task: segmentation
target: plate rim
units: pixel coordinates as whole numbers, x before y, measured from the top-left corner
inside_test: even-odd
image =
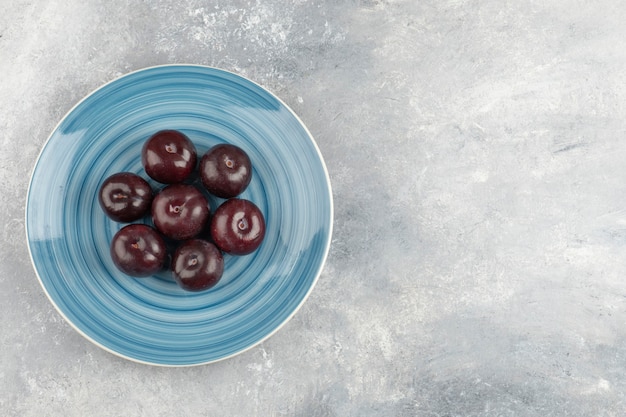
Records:
[[[149,66],[134,70],[116,77],[90,91],[79,100],[63,115],[52,129],[43,143],[31,169],[28,182],[24,210],[25,225],[24,229],[29,257],[37,279],[46,296],[56,310],[64,320],[68,324],[78,333],[87,340],[102,349],[116,356],[139,364],[162,367],[180,368],[206,365],[223,361],[241,354],[263,343],[275,334],[287,324],[300,309],[309,297],[317,283],[326,264],[331,245],[334,223],[334,205],[332,187],[327,166],[317,142],[306,125],[289,105],[270,90],[253,80],[235,72],[217,67],[199,64],[174,63]],[[195,68],[225,73],[237,77],[258,87],[280,103],[297,121],[307,134],[321,164],[328,192],[329,210],[329,217],[328,234],[322,255],[321,261],[317,267],[314,278],[302,299],[288,315],[270,332],[250,345],[222,357],[202,362],[176,364],[155,362],[143,360],[121,353],[100,343],[88,335],[66,316],[50,294],[41,277],[34,258],[29,235],[29,204],[31,191],[35,173],[43,155],[53,136],[58,130],[61,125],[81,104],[101,90],[127,77],[150,70],[169,68]]]

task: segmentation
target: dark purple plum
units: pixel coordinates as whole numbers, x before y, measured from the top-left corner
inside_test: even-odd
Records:
[[[151,211],[153,222],[156,228],[167,237],[177,240],[186,240],[194,237],[200,233],[206,226],[209,220],[210,210],[209,202],[200,190],[189,184],[173,184],[166,187],[156,194],[153,200]]]
[[[144,179],[134,173],[126,172],[121,172],[112,175],[105,179],[100,188],[98,197],[100,206],[109,218],[118,222],[131,222],[139,219],[147,213],[151,206],[153,196],[151,187]]]
[[[166,247],[163,239],[155,229],[145,224],[130,224],[119,230],[114,236],[111,243],[110,250],[111,257],[114,263],[119,270],[128,275],[135,277],[145,277],[153,275],[163,269],[167,255]]]
[[[144,143],[141,154],[143,167],[148,175],[157,182],[168,184],[180,183],[189,177],[191,173],[195,170],[197,161],[197,152],[195,146],[187,136],[180,132],[175,130],[163,130],[154,134]]]
[[[248,200],[236,198],[233,198],[226,201],[219,206],[215,212],[210,224],[210,231],[211,237],[218,248],[227,253],[234,255],[246,255],[256,250],[264,239],[265,233],[265,220],[260,210],[255,204]]]
[[[248,156],[244,150],[232,144],[220,144],[213,147],[206,152],[201,159],[199,169],[201,181],[205,188],[213,195],[223,198],[232,198],[242,193],[250,183],[252,174],[251,162]]]
[[[208,289],[216,285],[222,276],[224,268],[223,256],[219,249],[213,244],[207,241],[199,239],[192,239],[184,242],[178,247],[173,256],[172,261],[172,270],[174,278],[181,288],[190,291],[200,291]]]

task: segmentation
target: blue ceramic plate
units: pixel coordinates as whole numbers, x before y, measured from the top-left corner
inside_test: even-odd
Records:
[[[58,311],[77,331],[102,348],[125,358],[148,364],[175,366],[204,364],[233,356],[265,340],[286,323],[304,302],[321,272],[330,244],[333,210],[329,178],[320,152],[306,127],[282,101],[258,85],[238,75],[209,67],[186,65],[172,65],[149,68],[128,74],[103,86],[78,103],[62,120],[46,142],[34,168],[27,197],[26,230],[31,257],[42,287]],[[228,142],[247,150],[253,165],[253,180],[241,197],[256,203],[265,215],[267,227],[265,240],[255,253],[241,257],[225,256],[225,273],[216,287],[201,293],[187,292],[179,288],[167,272],[141,279],[128,277],[117,270],[109,256],[109,244],[115,232],[123,226],[108,219],[98,205],[97,192],[104,179],[115,172],[132,171],[148,179],[142,168],[140,154],[143,143],[151,134],[162,129],[176,129],[186,133],[195,144],[200,155],[217,143]],[[221,202],[217,199],[211,199],[213,209]]]

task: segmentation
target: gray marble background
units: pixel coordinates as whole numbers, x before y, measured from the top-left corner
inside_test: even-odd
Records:
[[[319,0],[0,0],[0,190],[1,194],[0,291],[0,415],[10,417],[77,416],[625,416],[626,412],[626,5],[617,1]],[[296,316],[270,340],[234,358],[207,366],[173,369],[145,366],[121,359],[91,344],[66,324],[44,295],[29,260],[24,230],[24,204],[29,175],[42,144],[61,117],[81,98],[100,85],[132,70],[164,63],[195,63],[220,67],[250,78],[278,94],[299,114],[317,140],[329,170],[335,202],[335,228],[329,258],[314,292]]]

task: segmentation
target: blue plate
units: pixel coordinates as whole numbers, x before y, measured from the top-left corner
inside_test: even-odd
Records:
[[[330,246],[333,210],[329,177],[320,152],[306,127],[282,101],[258,85],[238,75],[213,68],[189,65],[170,65],[149,68],[128,74],[103,86],[78,103],[62,120],[48,139],[34,167],[27,197],[26,231],[31,258],[44,291],[63,317],[80,333],[100,347],[125,358],[143,363],[170,366],[184,366],[208,363],[236,355],[268,338],[290,319],[307,298],[320,274]],[[109,245],[114,233],[124,225],[109,220],[99,207],[97,195],[101,182],[111,174],[123,171],[135,172],[148,179],[142,168],[140,154],[143,143],[151,134],[162,129],[176,129],[186,133],[195,144],[200,155],[217,143],[228,142],[247,150],[253,165],[253,180],[241,197],[254,201],[265,215],[267,227],[265,240],[255,253],[242,257],[226,256],[224,276],[215,288],[199,293],[187,292],[179,288],[167,272],[146,278],[131,278],[118,271],[110,259]],[[213,211],[221,200],[211,199]]]

